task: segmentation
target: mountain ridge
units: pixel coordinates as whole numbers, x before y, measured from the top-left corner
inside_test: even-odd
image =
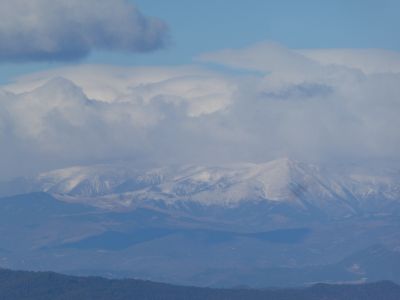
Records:
[[[366,213],[390,213],[389,207],[400,206],[400,178],[396,171],[390,170],[383,173],[359,171],[355,173],[350,170],[338,172],[317,165],[304,163],[284,158],[261,164],[246,163],[217,166],[202,166],[192,165],[146,169],[139,169],[124,165],[111,165],[79,166],[45,172],[33,178],[21,180],[21,191],[29,190],[33,192],[44,191],[63,201],[85,203],[103,208],[114,209],[132,209],[146,205],[160,205],[170,207],[197,205],[208,207],[221,206],[219,207],[235,208],[247,203],[265,203],[273,207],[277,205],[286,205],[300,212],[320,212],[327,215],[343,217]]]
[[[31,299],[29,300],[39,299],[43,300],[48,299],[74,299],[78,300],[93,299],[121,300],[137,298],[144,299],[176,300],[181,299],[216,299],[220,300],[229,299],[267,299],[286,300],[297,299],[318,300],[322,299],[331,300],[382,300],[394,300],[400,298],[400,286],[390,281],[382,281],[364,284],[327,284],[319,283],[306,288],[268,289],[233,288],[229,289],[203,288],[189,286],[180,286],[134,279],[112,280],[99,277],[78,277],[49,272],[12,271],[0,268],[0,299],[14,300]]]

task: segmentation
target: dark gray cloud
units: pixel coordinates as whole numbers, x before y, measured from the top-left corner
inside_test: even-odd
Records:
[[[65,61],[83,58],[93,50],[104,50],[128,52],[144,52],[154,50],[164,46],[167,40],[168,32],[167,26],[163,21],[143,15],[134,5],[124,0],[39,0],[0,0],[0,61],[31,61],[52,60]]]

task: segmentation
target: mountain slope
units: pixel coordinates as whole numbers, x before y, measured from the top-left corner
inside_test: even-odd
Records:
[[[400,282],[398,270],[400,233],[398,216],[372,216],[348,218],[339,220],[312,220],[305,218],[301,223],[296,213],[296,222],[285,222],[272,216],[267,204],[255,206],[242,204],[237,208],[220,207],[219,210],[201,206],[197,211],[185,214],[181,211],[157,210],[153,207],[119,211],[98,208],[81,204],[59,201],[50,195],[42,192],[0,199],[0,227],[2,234],[0,241],[0,266],[13,269],[49,270],[78,275],[101,275],[109,277],[140,278],[172,283],[205,286],[229,287],[244,284],[255,287],[281,286],[298,286],[313,282],[350,282],[362,280],[370,281],[387,279]],[[384,246],[378,251],[370,246],[377,244]]]

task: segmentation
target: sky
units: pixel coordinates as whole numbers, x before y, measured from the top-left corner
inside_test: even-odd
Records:
[[[322,162],[342,162],[399,161],[400,139],[398,114],[400,110],[400,76],[399,1],[356,0],[338,1],[240,0],[169,1],[153,0],[84,0],[0,0],[0,149],[1,179],[77,164],[87,164],[127,160],[150,164],[185,163],[213,164],[248,161],[262,162],[284,156],[302,160]]]
[[[322,0],[247,0],[214,0],[194,1],[172,0],[167,1],[155,0],[137,0],[131,2],[147,15],[159,17],[167,23],[170,29],[170,44],[166,48],[150,53],[132,55],[103,51],[95,51],[82,61],[68,63],[101,63],[125,65],[171,65],[192,63],[194,58],[202,53],[227,48],[237,48],[268,40],[279,42],[291,48],[381,48],[395,50],[400,50],[400,40],[399,36],[400,20],[397,13],[400,9],[400,2],[396,0]],[[13,78],[22,74],[39,70],[58,67],[66,63],[50,62],[11,63],[3,62],[0,71],[0,82],[9,82]]]

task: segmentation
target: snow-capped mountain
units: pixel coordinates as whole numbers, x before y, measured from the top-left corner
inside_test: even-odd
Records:
[[[71,202],[84,202],[95,206],[111,208],[130,208],[158,204],[168,207],[175,207],[193,205],[208,207],[215,206],[233,208],[249,203],[266,204],[271,206],[284,205],[300,211],[316,211],[334,215],[346,216],[361,213],[384,213],[387,208],[400,205],[400,175],[395,171],[368,172],[359,170],[334,171],[316,165],[303,163],[287,159],[280,159],[261,164],[233,164],[221,166],[184,166],[142,170],[122,165],[107,165],[79,167],[73,167],[42,173],[29,181],[30,190],[47,192],[59,199]]]
[[[221,279],[236,283],[238,279],[230,279],[233,266],[248,276],[258,276],[263,283],[270,278],[268,274],[276,274],[277,282],[287,283],[286,278],[298,278],[298,274],[315,274],[315,278],[300,279],[299,284],[313,280],[327,280],[323,271],[339,274],[337,280],[357,279],[382,274],[393,274],[400,247],[400,178],[398,170],[376,168],[368,171],[359,167],[322,166],[286,159],[281,159],[260,164],[246,163],[211,166],[171,166],[160,168],[138,168],[127,163],[104,165],[78,166],[45,172],[33,177],[0,184],[0,228],[6,233],[0,241],[0,252],[4,266],[16,269],[21,268],[59,270],[64,272],[88,270],[86,275],[106,274],[146,278],[150,275],[181,280],[188,284],[201,282],[206,285]],[[359,259],[361,251],[375,245],[382,245],[391,251],[378,256],[366,254],[364,261]],[[7,193],[22,194],[14,197],[1,197]],[[21,254],[29,259],[21,261]],[[182,270],[177,278],[176,270]]]

